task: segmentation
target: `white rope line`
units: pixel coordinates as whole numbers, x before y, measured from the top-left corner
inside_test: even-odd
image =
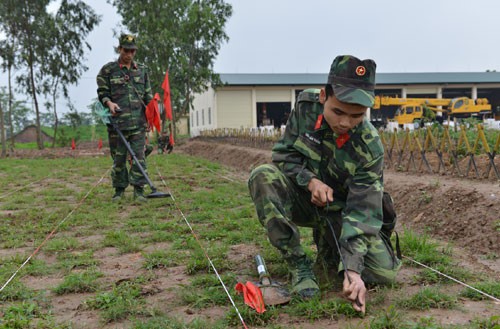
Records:
[[[455,282],[464,286],[492,299],[493,300],[497,303],[500,303],[500,299],[497,298],[478,289],[471,286],[452,277],[443,273],[424,264],[410,258],[404,255],[401,256],[417,264],[434,272],[451,280]]]
[[[217,277],[229,299],[239,318],[244,328],[249,329],[248,328],[234,301],[226,286],[218,272],[211,259],[203,247],[191,225],[182,211],[178,206],[176,202],[172,192],[170,191],[170,196],[174,203],[175,208],[178,210],[191,232],[200,248],[203,252],[205,256],[208,260],[210,265]],[[157,172],[164,186],[167,187],[167,185],[164,179],[159,170],[158,166],[156,165]]]
[[[109,168],[106,172],[99,180],[86,194],[80,201],[66,216],[63,220],[58,223],[50,233],[44,240],[35,250],[21,265],[12,275],[5,283],[0,289],[1,293],[5,288],[15,277],[22,268],[29,262],[31,258],[35,256],[41,248],[54,234],[59,227],[79,208],[90,194],[103,180],[110,170]]]
[[[40,179],[36,181],[34,181],[26,185],[20,187],[16,189],[1,195],[0,194],[0,199],[2,199],[14,193],[22,190],[34,184],[42,181],[48,178],[53,174],[51,173],[45,177]]]

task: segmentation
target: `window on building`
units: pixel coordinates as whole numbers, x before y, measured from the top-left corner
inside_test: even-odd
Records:
[[[204,121],[205,118],[204,109],[202,109],[202,115],[201,113],[202,119],[202,124],[204,127],[205,123],[205,119]]]
[[[194,127],[194,113],[191,113],[191,127]]]
[[[196,111],[196,125],[198,128],[199,124],[199,113],[200,112]]]
[[[208,124],[211,125],[211,109],[209,106],[208,111]]]

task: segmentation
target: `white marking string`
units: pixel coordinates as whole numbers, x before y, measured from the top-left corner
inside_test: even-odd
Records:
[[[229,299],[239,318],[244,328],[248,329],[245,322],[236,305],[226,286],[208,254],[205,250],[194,230],[186,217],[175,201],[172,191],[169,191],[171,199],[173,200],[175,207],[182,217],[189,228],[197,243],[207,259],[208,259],[210,265],[217,277]],[[167,185],[164,179],[159,170],[158,165],[156,165],[157,172],[164,186],[167,187]]]
[[[434,272],[453,281],[468,288],[477,292],[492,299],[493,300],[497,303],[500,303],[500,299],[499,299],[480,290],[471,286],[452,277],[443,273],[424,264],[410,258],[404,255],[401,256],[417,264]]]
[[[61,220],[47,236],[44,240],[35,250],[20,266],[5,283],[0,289],[1,293],[5,288],[15,277],[18,273],[30,260],[32,258],[36,255],[41,248],[55,233],[60,226],[80,207],[90,194],[103,180],[110,170],[109,168],[106,172],[99,180],[86,194],[80,201],[66,216],[63,220]]]
[[[0,195],[0,199],[2,199],[14,193],[22,190],[34,184],[42,181],[48,178],[53,174],[51,173],[45,177],[40,179],[36,181],[34,181],[26,185],[20,187],[14,190],[8,192],[4,194]]]

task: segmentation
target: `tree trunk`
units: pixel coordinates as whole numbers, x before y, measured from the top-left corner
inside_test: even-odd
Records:
[[[5,158],[7,153],[6,150],[6,144],[4,120],[4,116],[3,109],[1,103],[0,104],[0,128],[1,142],[2,148],[0,156],[1,158]]]
[[[58,81],[55,82],[53,97],[53,104],[55,121],[54,124],[54,133],[53,137],[52,148],[54,148],[56,143],[56,139],[58,126],[58,119],[56,107],[56,99],[57,99],[56,95],[57,91],[56,93],[58,82]]]
[[[29,62],[30,74],[30,81],[32,92],[32,97],[34,102],[36,115],[36,121],[37,139],[37,143],[38,147],[40,150],[44,149],[44,144],[42,138],[41,130],[40,117],[38,103],[36,95],[36,91],[34,78],[34,74],[32,57],[33,55],[31,51],[30,52],[30,57],[31,57]]]
[[[11,70],[12,66],[9,62],[8,71],[8,90],[9,88],[8,95],[8,117],[9,121],[10,143],[10,152],[14,152],[15,145],[14,128],[13,124],[12,105],[13,100],[12,85],[11,81],[12,79]]]

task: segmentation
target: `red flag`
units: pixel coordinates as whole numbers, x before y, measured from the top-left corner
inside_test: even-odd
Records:
[[[158,100],[161,98],[157,92],[154,97],[149,103],[146,108],[146,118],[151,129],[156,128],[157,132],[161,132],[161,121],[158,106]]]
[[[71,149],[73,150],[77,149],[76,148],[75,140],[73,138],[71,144]]]
[[[168,71],[166,71],[165,77],[162,86],[163,91],[164,89],[163,102],[166,115],[166,118],[171,121],[170,124],[170,134],[169,145],[173,146],[175,144],[174,140],[173,123],[172,125],[173,117],[171,103],[171,99],[170,88],[169,84]]]
[[[247,281],[246,284],[241,283],[237,283],[235,287],[236,291],[243,294],[245,304],[256,310],[259,313],[263,313],[266,311],[263,297],[260,288],[251,282]]]
[[[103,146],[102,138],[100,138],[98,142],[98,149],[101,150]]]
[[[173,120],[171,101],[170,89],[169,84],[168,71],[167,71],[163,82],[162,84],[162,88],[164,91],[163,98],[163,102],[166,114],[166,116],[169,120]]]

